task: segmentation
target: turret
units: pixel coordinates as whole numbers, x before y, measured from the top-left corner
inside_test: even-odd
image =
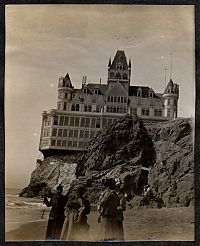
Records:
[[[125,52],[121,50],[117,50],[117,52],[112,62],[111,63],[111,59],[109,59],[108,68],[108,84],[112,83],[116,83],[118,82],[122,84],[127,91],[129,90],[130,81],[131,71],[131,64],[129,60],[129,65],[127,64],[127,60],[125,54]]]
[[[179,90],[179,85],[175,84],[172,80],[171,78],[167,85],[164,92],[163,96],[164,100],[164,115],[165,117],[176,118],[177,116],[178,108]]]
[[[58,92],[57,109],[60,110],[66,110],[66,108],[67,102],[71,101],[72,97],[73,86],[72,85],[71,80],[68,73],[67,73],[65,77],[63,77],[59,78],[58,88]]]

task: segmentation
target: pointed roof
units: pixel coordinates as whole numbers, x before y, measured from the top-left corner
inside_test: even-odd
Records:
[[[115,56],[111,65],[111,68],[116,69],[116,66],[118,62],[121,62],[123,64],[124,68],[124,69],[128,69],[127,58],[126,60],[125,52],[122,50],[117,50],[117,52]]]
[[[64,80],[65,84],[65,87],[73,88],[71,81],[71,80],[68,73],[67,73],[63,80]]]
[[[171,78],[170,79],[165,89],[164,94],[167,93],[168,93],[168,89],[170,88],[174,89],[173,88],[174,83]]]

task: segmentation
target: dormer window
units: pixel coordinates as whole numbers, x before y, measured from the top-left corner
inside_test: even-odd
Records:
[[[149,92],[149,97],[152,98],[153,98],[153,92]]]
[[[168,93],[171,93],[171,88],[168,88]]]
[[[87,88],[85,88],[84,87],[83,92],[87,94]]]
[[[137,97],[141,97],[142,96],[142,92],[140,91],[137,92]]]
[[[94,89],[94,94],[97,95],[98,95],[99,91],[99,89]]]

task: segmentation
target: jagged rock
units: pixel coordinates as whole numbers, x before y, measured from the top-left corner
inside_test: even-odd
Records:
[[[172,121],[165,123],[153,125],[147,127],[149,134],[153,139],[155,151],[157,156],[155,165],[151,169],[149,176],[149,183],[153,192],[159,197],[163,200],[164,204],[168,207],[175,206],[188,206],[193,203],[194,195],[194,166],[193,145],[193,141],[192,134],[193,124],[191,119],[177,119]]]
[[[77,161],[77,156],[68,155],[64,156],[54,156],[47,158],[35,168],[31,176],[30,184],[19,195],[26,196],[30,197],[43,195],[44,190],[47,185],[52,189],[56,188],[58,184],[62,183],[64,187],[64,193],[66,193],[71,185],[72,190],[77,184],[87,187],[89,198],[92,203],[97,203],[102,187],[102,181],[108,177],[119,178],[123,181],[125,190],[133,200],[128,205],[135,206],[140,199],[144,185],[149,184],[150,186],[153,198],[147,201],[145,206],[154,207],[167,206],[165,207],[184,206],[189,206],[194,204],[194,167],[193,144],[192,131],[193,127],[191,119],[178,119],[171,121],[160,123],[149,123],[144,125],[140,117],[127,115],[118,120],[109,126],[92,139],[88,147],[84,152],[82,156]],[[142,167],[150,168],[150,172],[146,171]]]
[[[55,190],[58,185],[61,184],[63,185],[63,194],[67,193],[71,183],[76,177],[75,176],[75,172],[77,164],[76,163],[76,157],[74,156],[56,156],[52,157],[49,157],[45,159],[42,163],[37,165],[36,169],[32,172],[31,176],[30,183],[20,194],[20,196],[34,197],[35,196],[42,196],[44,192],[44,190],[47,186],[51,191]]]
[[[148,172],[141,169],[141,167],[151,167],[155,162],[155,157],[156,159],[153,143],[146,130],[140,117],[127,115],[121,118],[98,134],[90,143],[89,146],[82,157],[78,160],[78,164],[76,173],[78,180],[82,175],[89,179],[92,184],[90,192],[90,197],[93,202],[96,202],[99,196],[99,193],[102,187],[102,180],[108,177],[120,178],[124,185],[124,189],[130,194],[136,194],[141,192],[148,179]]]

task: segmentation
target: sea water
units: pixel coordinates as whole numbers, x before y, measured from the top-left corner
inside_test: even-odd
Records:
[[[22,225],[31,222],[38,221],[42,221],[48,219],[49,209],[43,204],[43,200],[39,198],[31,198],[19,197],[19,194],[20,190],[18,189],[6,189],[5,192],[5,232],[7,232],[16,229]]]

